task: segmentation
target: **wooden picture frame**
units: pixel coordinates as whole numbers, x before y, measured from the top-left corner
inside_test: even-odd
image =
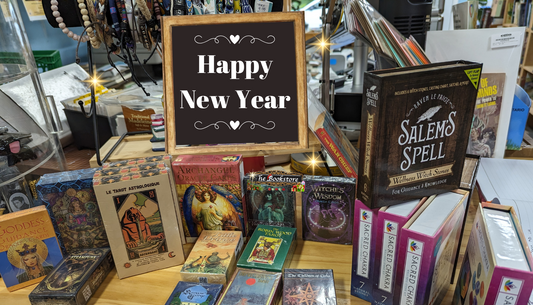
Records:
[[[231,153],[248,151],[298,149],[308,148],[307,88],[305,60],[304,19],[304,12],[281,12],[277,13],[257,13],[222,15],[182,16],[162,17],[163,57],[163,76],[165,99],[165,116],[166,152],[174,155],[185,154]],[[204,56],[208,56],[209,64],[213,55],[213,68],[216,55],[200,54],[196,50],[212,50],[235,54],[253,54],[239,51],[247,48],[256,48],[258,56],[257,61],[265,74],[256,74],[254,78],[248,78],[249,74],[240,74],[241,78],[232,78],[232,82],[226,81],[223,77],[229,78],[230,74],[224,75],[199,75],[213,73]],[[265,136],[256,141],[195,143],[187,142],[192,146],[176,147],[184,140],[176,133],[177,128],[184,131],[188,140],[198,139],[199,127],[206,129],[210,126],[208,133],[202,133],[210,138],[222,139],[215,134],[220,131],[223,137],[232,137],[237,133],[246,132],[245,136],[238,139],[250,139],[252,131]],[[246,91],[252,98],[244,99],[244,90],[248,85],[268,93],[289,88],[296,95],[282,95],[287,98],[284,103],[281,95],[272,94],[257,103],[253,102],[256,97],[251,89]],[[209,96],[200,94],[204,90],[214,90],[211,86],[220,86],[224,91],[229,86],[221,86],[221,82],[235,87],[241,94]],[[274,73],[270,74],[264,65],[272,54],[278,61],[270,60],[271,72],[289,75],[292,85],[293,73],[295,86],[289,85]],[[260,124],[243,118],[245,112],[255,117],[268,117],[268,123],[279,123],[273,127],[264,122]],[[216,121],[217,113],[239,115],[241,121]],[[195,87],[200,77],[210,79],[201,87]],[[208,118],[212,120],[204,123],[208,119],[198,120],[192,124],[183,121],[195,119],[193,117]],[[283,64],[285,59],[290,60],[294,56],[294,68]],[[278,35],[266,35],[262,30],[251,33],[252,29],[265,29]],[[260,82],[273,74],[267,88]],[[282,26],[286,28],[292,27],[294,40],[290,32],[278,30]],[[265,126],[279,129],[267,135]],[[221,34],[224,29],[235,29],[237,25],[240,30]],[[272,139],[275,135],[281,135],[292,140]],[[243,62],[248,68],[255,59],[250,59]],[[191,82],[191,90],[179,87]],[[268,54],[259,54],[261,50],[271,48]],[[284,49],[294,50],[294,55],[284,53]],[[285,114],[298,121],[282,119]],[[275,47],[280,49],[273,53],[274,41],[278,43]],[[237,111],[223,107],[235,108],[235,104],[240,106]],[[265,37],[275,38],[267,44]],[[271,85],[276,82],[281,82],[280,87]],[[278,101],[270,102],[275,96],[279,97]],[[284,128],[285,124],[289,124],[295,128]],[[199,115],[200,108],[208,111]],[[174,70],[179,70],[181,74],[175,75]],[[267,109],[266,104],[275,106]],[[233,32],[239,32],[241,36],[228,34],[237,34]],[[196,63],[190,59],[197,57]],[[261,109],[257,109],[256,105],[262,105]],[[197,69],[191,74],[194,65]],[[242,37],[237,43],[236,37]],[[200,42],[209,47],[200,46]],[[188,124],[185,128],[181,129],[184,124]],[[188,57],[182,56],[184,51]],[[228,62],[227,67],[233,67]]]

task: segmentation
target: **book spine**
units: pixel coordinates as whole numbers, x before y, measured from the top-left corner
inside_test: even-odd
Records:
[[[357,191],[357,198],[363,202],[367,207],[375,207],[375,198],[373,197],[374,177],[374,167],[378,132],[379,110],[379,97],[382,86],[380,79],[369,74],[365,73],[363,93],[364,94],[362,107],[361,130],[359,144],[360,150],[359,167],[358,171],[359,175]]]
[[[357,178],[357,174],[343,154],[341,152],[339,148],[335,143],[328,133],[324,128],[318,128],[316,131],[316,135],[321,141],[324,145],[329,154],[330,157],[335,160],[335,162],[339,167],[345,176],[351,178]]]
[[[484,304],[504,305],[508,305],[531,304],[529,302],[533,286],[533,273],[530,271],[524,271],[496,266],[493,273],[487,293],[487,297]]]

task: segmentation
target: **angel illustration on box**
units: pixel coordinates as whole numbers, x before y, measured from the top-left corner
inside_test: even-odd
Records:
[[[238,197],[223,187],[218,185],[191,185],[186,190],[184,194],[182,203],[188,231],[192,237],[197,237],[204,230],[230,230],[243,231],[243,221],[242,204]]]

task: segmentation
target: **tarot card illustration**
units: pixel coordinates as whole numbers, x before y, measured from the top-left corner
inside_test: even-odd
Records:
[[[120,221],[123,236],[129,260],[158,254],[168,252],[168,250],[157,198],[156,190],[148,190],[146,191],[138,192],[114,197],[115,207],[117,211],[117,215]]]
[[[225,274],[231,259],[231,255],[227,252],[223,254],[213,250],[210,254],[196,256],[191,260],[189,258],[182,268],[182,272],[197,273],[220,274]]]
[[[263,305],[274,304],[273,300],[281,278],[281,274],[277,273],[254,270],[237,269],[233,279],[226,291],[219,301],[218,305],[236,305],[240,304],[245,305]]]
[[[247,260],[247,262],[253,262],[267,264],[272,265],[277,254],[281,244],[283,241],[282,239],[262,236],[257,241],[253,250]]]
[[[295,227],[295,201],[294,194],[295,194],[290,186],[282,186],[276,187],[268,185],[254,183],[250,181],[248,183],[253,184],[250,190],[248,190],[251,212],[251,230],[260,224],[276,226]]]

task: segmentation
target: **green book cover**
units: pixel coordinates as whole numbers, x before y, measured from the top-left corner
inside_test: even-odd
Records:
[[[259,225],[255,230],[237,264],[237,267],[259,269],[275,272],[282,272],[285,266],[290,263],[296,242],[296,229],[287,227],[278,227],[263,225]]]

